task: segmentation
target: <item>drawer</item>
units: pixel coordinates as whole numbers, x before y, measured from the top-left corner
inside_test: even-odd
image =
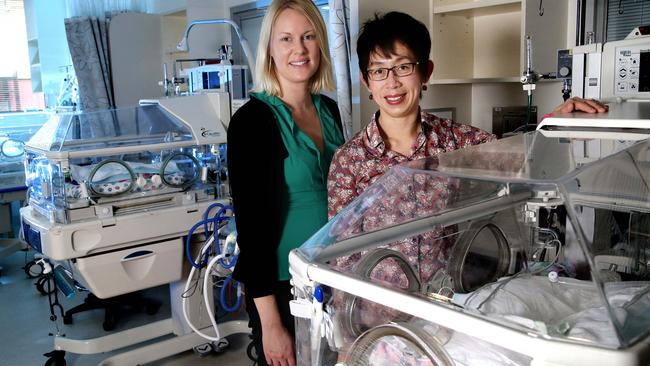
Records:
[[[183,244],[180,238],[136,247],[77,259],[73,267],[73,271],[77,279],[99,298],[106,298],[128,293],[139,290],[157,286],[181,279],[183,254]]]

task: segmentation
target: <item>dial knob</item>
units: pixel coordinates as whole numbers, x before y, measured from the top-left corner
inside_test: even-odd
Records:
[[[570,73],[571,70],[568,67],[564,66],[560,68],[559,73],[561,77],[567,77]]]

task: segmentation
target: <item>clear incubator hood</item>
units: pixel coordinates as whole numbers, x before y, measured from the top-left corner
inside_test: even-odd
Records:
[[[18,191],[25,190],[24,163],[23,165],[24,151],[24,145],[48,118],[50,114],[45,112],[37,112],[35,113],[12,113],[4,115],[0,113],[0,193]]]
[[[650,328],[650,146],[648,131],[630,130],[607,134],[553,127],[550,131],[537,131],[393,167],[289,257],[296,297],[294,308],[304,308],[297,321],[297,354],[300,365],[332,365],[338,362],[348,365],[647,365]]]
[[[228,121],[227,96],[217,94],[165,99],[147,102],[129,108],[60,114],[53,114],[43,126],[25,145],[25,177],[29,192],[29,205],[51,222],[63,224],[102,216],[113,216],[120,209],[122,213],[154,208],[150,204],[164,205],[160,198],[171,193],[202,188],[206,196],[217,197],[220,163],[219,145],[226,142],[225,126]]]

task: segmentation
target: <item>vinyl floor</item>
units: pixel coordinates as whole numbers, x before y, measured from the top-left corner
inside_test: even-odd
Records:
[[[58,332],[72,339],[87,339],[111,334],[102,329],[104,310],[94,310],[75,314],[72,325],[63,325],[61,317],[55,322],[51,321],[47,296],[41,295],[36,289],[33,279],[29,279],[22,268],[26,260],[31,260],[33,252],[17,252],[0,260],[1,273],[0,278],[0,366],[45,365],[47,358],[42,355],[53,350],[53,338],[51,334]],[[246,349],[249,343],[248,334],[240,334],[227,337],[231,345],[223,352],[218,354],[214,353],[200,357],[190,350],[146,365],[173,366],[187,365],[200,366],[207,365],[250,366],[254,363],[246,356]],[[163,304],[156,315],[149,315],[142,313],[128,313],[121,316],[112,332],[116,332],[170,317],[171,311],[168,285],[146,290],[144,296],[160,300]],[[114,352],[89,355],[80,355],[67,353],[65,358],[68,366],[87,366],[96,365],[107,358],[120,352]],[[86,294],[80,293],[69,300],[59,295],[59,299],[65,311],[82,302]]]

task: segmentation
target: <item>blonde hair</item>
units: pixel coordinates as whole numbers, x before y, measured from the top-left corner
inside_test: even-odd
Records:
[[[309,87],[311,93],[316,94],[324,90],[333,90],[334,84],[332,74],[332,69],[326,28],[322,16],[312,0],[274,0],[268,9],[262,23],[257,52],[255,72],[256,82],[255,91],[262,91],[272,95],[280,95],[281,89],[274,63],[270,53],[270,45],[272,29],[276,19],[282,11],[289,8],[297,11],[306,17],[314,28],[315,34],[319,43],[320,53],[320,60],[318,69],[311,79]]]

